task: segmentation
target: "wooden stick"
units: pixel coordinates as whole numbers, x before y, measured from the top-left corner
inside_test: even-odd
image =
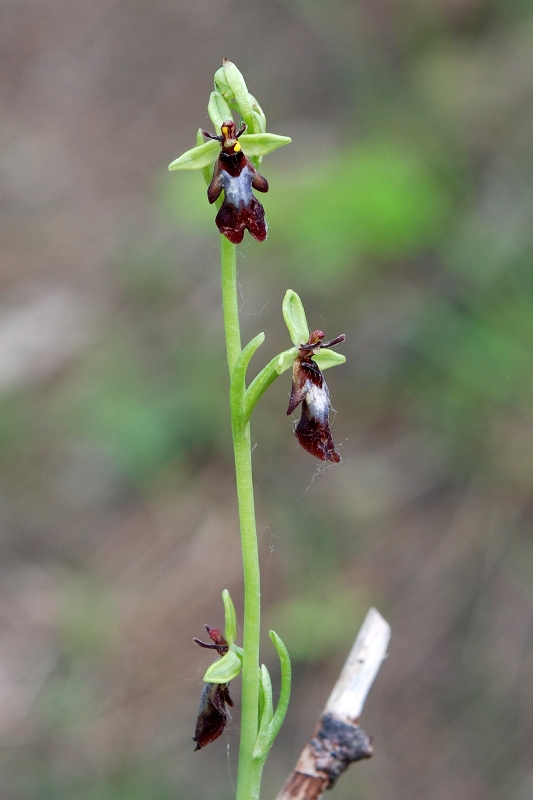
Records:
[[[370,608],[340,675],[330,695],[311,738],[305,746],[292,773],[275,800],[318,800],[327,788],[331,788],[339,777],[353,761],[371,757],[374,751],[368,737],[358,723],[366,698],[386,653],[391,631],[388,624],[375,608]]]

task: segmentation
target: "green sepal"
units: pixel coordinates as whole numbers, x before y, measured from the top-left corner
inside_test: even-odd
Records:
[[[239,137],[239,141],[242,147],[243,152],[248,156],[261,157],[270,153],[282,146],[288,144],[292,141],[290,137],[269,133],[258,133],[248,134],[244,133]]]
[[[220,150],[220,144],[216,141],[210,140],[187,151],[171,163],[168,168],[170,171],[179,170],[192,170],[203,169],[211,165],[215,160]]]
[[[211,93],[208,105],[208,114],[214,126],[216,135],[220,135],[222,123],[233,119],[232,111],[231,110],[223,95],[217,91]]]
[[[242,669],[242,662],[238,654],[232,648],[221,658],[212,664],[207,670],[203,678],[204,682],[209,683],[214,683],[225,684],[236,678],[240,673]]]
[[[225,611],[225,629],[224,636],[230,648],[233,646],[237,635],[237,624],[235,608],[228,590],[224,589],[222,593],[222,597]]]
[[[283,316],[289,332],[290,337],[294,345],[298,347],[309,340],[309,329],[303,305],[300,298],[297,293],[289,289],[286,293],[282,305]]]
[[[324,349],[317,354],[313,356],[313,360],[317,363],[321,370],[324,370],[334,366],[342,364],[346,362],[346,357],[343,355],[332,350]]]

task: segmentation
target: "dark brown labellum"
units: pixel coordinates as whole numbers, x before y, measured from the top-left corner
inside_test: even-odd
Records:
[[[247,129],[244,123],[237,132],[234,122],[230,120],[223,123],[221,127],[222,134],[218,137],[202,130],[204,137],[220,141],[222,149],[214,168],[213,176],[207,191],[208,201],[213,204],[224,190],[224,200],[217,214],[215,221],[220,232],[235,244],[241,243],[246,229],[257,241],[265,241],[267,234],[267,228],[263,206],[253,194],[252,188],[262,192],[268,192],[268,181],[258,173],[255,167],[242,151],[238,138]]]
[[[195,752],[221,736],[227,723],[227,716],[226,705],[232,707],[233,703],[229,693],[228,684],[206,683],[203,689],[200,701],[199,712],[193,739],[196,743]]]
[[[320,460],[337,463],[341,460],[333,441],[329,421],[330,398],[328,388],[320,369],[311,357],[322,349],[331,347],[345,339],[344,333],[329,342],[323,343],[324,333],[318,330],[312,332],[307,343],[301,345],[293,367],[293,382],[287,414],[291,414],[302,403],[302,411],[300,420],[295,430],[295,434],[301,446],[308,452]]]

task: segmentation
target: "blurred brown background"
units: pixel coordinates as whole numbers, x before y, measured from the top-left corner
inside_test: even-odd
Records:
[[[166,165],[194,143],[198,126],[211,128],[205,111],[214,73],[224,55],[237,63],[267,114],[268,130],[292,136],[293,144],[264,159],[262,171],[272,186],[264,201],[271,234],[263,246],[246,237],[239,258],[244,337],[264,330],[268,338],[251,365],[254,371],[289,344],[280,309],[286,287],[301,294],[312,326],[332,337],[345,331],[347,364],[327,374],[336,414],[332,428],[344,461],[326,469],[298,448],[285,412],[291,378],[283,376],[260,402],[252,424],[264,591],[264,630],[275,626],[293,654],[295,680],[289,715],[265,771],[264,796],[272,798],[291,769],[370,605],[376,605],[393,626],[390,653],[369,696],[362,723],[374,735],[375,759],[353,767],[331,794],[339,800],[529,800],[533,795],[533,545],[531,536],[533,475],[533,4],[528,0],[347,0],[153,1],[5,0],[1,3],[0,144],[2,259],[0,325],[0,763],[2,800],[218,800],[232,797],[236,763],[238,707],[226,735],[194,756],[192,737],[203,672],[212,658],[191,643],[204,624],[222,625],[221,589],[230,588],[240,612],[242,599],[218,273],[218,236],[200,174],[168,174]],[[277,681],[276,657],[267,638],[262,653]]]

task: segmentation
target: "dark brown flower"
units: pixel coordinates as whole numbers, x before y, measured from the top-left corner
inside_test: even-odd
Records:
[[[329,418],[330,398],[328,389],[321,370],[312,357],[322,349],[331,347],[345,340],[344,333],[329,342],[323,343],[324,334],[320,329],[311,333],[307,343],[300,345],[297,358],[294,363],[292,389],[287,414],[291,414],[301,402],[302,411],[300,420],[295,430],[295,434],[301,446],[308,452],[323,461],[340,462],[340,456],[335,447],[330,429]]]
[[[233,702],[230,696],[228,684],[206,683],[202,691],[198,716],[193,739],[196,743],[195,751],[215,740],[222,734],[227,722],[227,716],[226,705],[233,708]],[[216,650],[221,657],[228,652],[228,644],[219,630],[204,625],[213,643],[206,643],[194,637],[195,643],[204,648]]]
[[[203,137],[220,141],[222,149],[214,168],[213,176],[207,191],[208,201],[213,204],[224,190],[224,200],[217,214],[215,221],[220,232],[228,238],[233,244],[241,243],[246,228],[257,241],[265,241],[267,234],[267,228],[263,206],[253,195],[252,188],[262,192],[268,192],[268,181],[258,173],[255,167],[243,152],[238,139],[247,128],[243,122],[238,132],[233,121],[224,121],[221,127],[222,132],[219,137],[202,130]]]

